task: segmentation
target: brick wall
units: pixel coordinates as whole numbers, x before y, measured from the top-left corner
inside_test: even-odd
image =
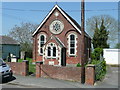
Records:
[[[74,64],[81,63],[81,48],[80,50],[81,46],[80,48],[81,44],[81,38],[80,40],[81,36],[81,33],[80,35],[78,31],[76,31],[76,30],[66,19],[57,9],[51,14],[50,18],[43,24],[43,25],[39,30],[33,37],[33,43],[34,41],[33,48],[33,61],[42,61],[42,56],[39,55],[38,50],[38,43],[39,39],[38,38],[40,34],[42,34],[46,35],[47,38],[45,39],[48,40],[50,38],[52,33],[51,33],[49,29],[49,25],[50,25],[52,21],[56,19],[56,17],[54,14],[55,12],[59,12],[59,17],[58,15],[57,19],[63,22],[64,24],[64,30],[59,34],[53,36],[58,37],[65,46],[66,47],[66,51],[68,48],[68,44],[67,40],[68,41],[67,37],[70,33],[74,33],[76,34],[78,38],[77,39],[77,48],[76,48],[78,52],[77,52],[75,57],[72,57],[68,55],[67,51],[66,52],[66,63],[69,64]],[[78,39],[79,37],[79,41]],[[51,42],[53,42],[52,40]],[[48,61],[47,59],[46,61]]]
[[[45,65],[38,63],[36,63],[36,76],[37,78],[42,77],[47,77],[52,78],[65,80],[76,81],[81,82],[81,77],[82,79],[81,74],[81,69],[83,68],[79,67],[60,67],[49,65]],[[95,66],[93,65],[87,65],[85,68],[85,77],[84,75],[85,79],[85,84],[92,85],[94,85],[95,81]]]
[[[36,77],[46,77],[58,79],[66,80],[75,81],[79,81],[80,83],[81,79],[81,68],[79,67],[60,67],[49,65],[44,65],[36,64]]]
[[[17,75],[27,76],[29,72],[29,62],[27,61],[23,61],[22,63],[14,62],[7,62],[7,63],[11,68],[13,72],[13,74],[19,74]]]

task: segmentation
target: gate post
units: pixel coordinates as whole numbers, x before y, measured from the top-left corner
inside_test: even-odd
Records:
[[[23,70],[22,75],[25,76],[29,75],[29,61],[27,60],[23,60],[22,65]]]
[[[37,78],[41,77],[41,65],[44,63],[42,62],[36,62],[36,78]]]
[[[95,81],[95,66],[91,64],[87,65],[87,67],[85,69],[85,83],[90,85],[94,85]]]

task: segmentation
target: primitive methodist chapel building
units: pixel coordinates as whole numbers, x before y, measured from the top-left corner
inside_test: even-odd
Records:
[[[60,66],[64,66],[68,64],[74,64],[81,63],[81,49],[82,47],[81,42],[82,44],[81,36],[82,34],[80,25],[71,17],[63,10],[57,5],[56,4],[44,19],[35,31],[34,30],[33,37],[33,58],[34,62],[38,61],[42,61],[43,63],[44,64]],[[91,39],[87,33],[85,33],[85,62],[87,62],[90,57]]]

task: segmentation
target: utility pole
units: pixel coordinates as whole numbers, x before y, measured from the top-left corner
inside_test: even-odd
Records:
[[[81,67],[82,65],[81,74],[81,83],[85,83],[85,69],[84,65],[85,61],[85,29],[84,31],[85,24],[84,26],[85,22],[84,24],[85,18],[84,10],[85,8],[84,0],[81,0],[81,33],[82,31],[81,40],[82,40],[81,45],[81,52],[82,50],[81,55]]]

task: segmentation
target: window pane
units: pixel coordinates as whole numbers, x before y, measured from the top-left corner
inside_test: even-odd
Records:
[[[44,42],[41,41],[40,46],[41,48],[44,44]]]
[[[70,44],[70,47],[75,47],[75,44]]]
[[[43,35],[41,35],[40,40],[43,41],[45,40],[43,39],[45,39]]]
[[[75,49],[73,48],[70,49],[70,54],[75,54]]]
[[[75,36],[74,35],[70,35],[70,40],[75,40]]]
[[[43,49],[41,47],[40,52],[41,53],[43,53]]]
[[[52,48],[48,47],[48,56],[51,56],[51,49]]]
[[[53,55],[55,58],[56,54],[56,47],[53,47]]]

